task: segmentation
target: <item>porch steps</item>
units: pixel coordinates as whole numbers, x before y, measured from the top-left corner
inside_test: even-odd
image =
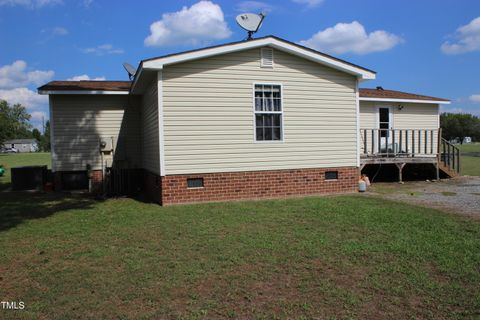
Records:
[[[451,169],[447,166],[442,163],[444,162],[439,162],[439,170],[440,170],[449,177],[452,178],[458,176],[459,174],[460,173],[453,169]]]

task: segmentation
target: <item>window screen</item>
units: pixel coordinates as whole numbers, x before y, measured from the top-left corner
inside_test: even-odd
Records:
[[[257,84],[255,87],[255,133],[256,141],[278,141],[282,140],[282,110],[281,85],[269,85]]]

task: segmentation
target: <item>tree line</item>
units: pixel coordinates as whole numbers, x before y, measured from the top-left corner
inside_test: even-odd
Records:
[[[480,142],[480,118],[474,115],[465,113],[442,113],[440,116],[440,125],[442,129],[442,135],[445,139],[449,140],[453,140],[457,139],[461,143],[463,143],[465,137],[471,137],[473,141]]]
[[[6,100],[0,100],[0,146],[2,146],[5,141],[13,139],[35,139],[38,141],[39,151],[45,151],[47,152],[51,150],[50,141],[50,122],[46,120],[44,133],[41,133],[37,128],[33,128],[29,121],[31,117],[26,108],[20,104],[16,104],[10,105]]]

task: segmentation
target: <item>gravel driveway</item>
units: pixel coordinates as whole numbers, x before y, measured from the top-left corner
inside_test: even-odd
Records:
[[[441,209],[450,213],[461,214],[480,220],[480,177],[467,176],[463,176],[452,179],[447,179],[436,182],[423,181],[419,182],[406,182],[405,184],[391,183],[374,183],[369,189],[368,193],[379,195],[388,199],[403,201],[414,204]]]

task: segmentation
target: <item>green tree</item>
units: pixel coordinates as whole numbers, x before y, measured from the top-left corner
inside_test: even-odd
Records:
[[[478,117],[471,114],[442,113],[440,117],[440,122],[443,132],[443,137],[449,140],[459,138],[462,144],[465,137],[472,137],[473,139],[478,141],[480,138],[480,120]]]
[[[37,128],[33,128],[31,133],[33,138],[37,140],[39,142],[41,139],[42,135],[38,129]]]
[[[19,104],[15,104],[12,106],[6,101],[0,99],[0,144],[3,144],[5,140],[16,138],[32,138],[31,126],[29,122],[31,115],[27,112],[26,108]]]
[[[40,150],[45,152],[49,152],[51,151],[50,138],[50,121],[47,120],[45,124],[45,131],[43,135],[41,137],[39,141],[39,144]]]

